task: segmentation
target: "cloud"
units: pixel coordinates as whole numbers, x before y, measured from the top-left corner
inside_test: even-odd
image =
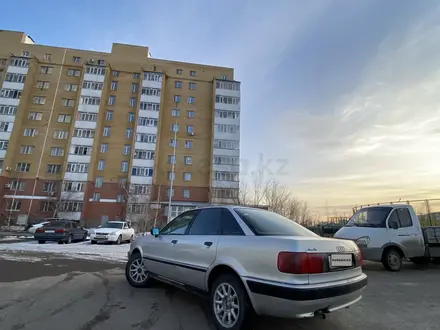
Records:
[[[284,153],[292,155],[291,159],[306,163],[299,167],[302,178],[289,182],[296,193],[316,204],[324,204],[325,199],[334,204],[371,202],[386,199],[429,197],[440,196],[439,184],[440,180],[440,64],[437,57],[440,52],[440,12],[438,7],[421,17],[401,33],[391,32],[380,44],[376,53],[362,71],[359,84],[347,95],[339,95],[339,103],[332,109],[313,113],[304,109],[288,109],[278,118],[274,120],[271,127],[279,141],[292,141],[290,145],[284,147]]]

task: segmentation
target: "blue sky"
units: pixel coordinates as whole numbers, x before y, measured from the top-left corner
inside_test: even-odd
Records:
[[[380,0],[284,0],[239,0],[207,1],[199,0],[177,1],[118,1],[114,0],[89,2],[78,0],[74,5],[57,1],[21,1],[19,7],[11,1],[2,5],[2,28],[23,31],[32,36],[36,43],[109,51],[112,41],[150,46],[153,57],[235,67],[237,80],[242,81],[242,155],[245,168],[257,166],[261,156],[264,162],[271,160],[269,169],[297,195],[313,205],[337,205],[400,198],[426,198],[438,196],[438,184],[440,177],[440,94],[437,87],[440,83],[440,9],[438,1]],[[282,173],[278,171],[282,162],[289,163]]]

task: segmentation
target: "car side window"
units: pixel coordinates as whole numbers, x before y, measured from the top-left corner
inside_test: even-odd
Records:
[[[189,225],[196,215],[197,215],[198,211],[189,211],[180,215],[168,224],[161,230],[159,235],[184,235]]]
[[[123,229],[128,229],[129,228],[127,223],[124,223]]]
[[[409,210],[406,208],[400,208],[396,210],[400,223],[400,227],[409,227],[413,226],[413,224]]]
[[[202,209],[192,223],[189,229],[188,235],[221,235],[222,208],[210,208],[208,209]]]
[[[392,223],[393,225],[395,222],[395,228],[401,228],[398,215],[396,210],[393,210],[388,220],[388,227],[392,229],[393,227]]]
[[[222,235],[244,235],[244,233],[237,221],[232,214],[228,209],[223,209],[222,212],[221,224],[222,228]]]

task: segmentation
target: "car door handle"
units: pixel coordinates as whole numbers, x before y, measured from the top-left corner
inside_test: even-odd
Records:
[[[212,242],[204,242],[204,245],[208,247],[209,247],[214,243]]]
[[[410,236],[412,235],[406,234],[400,234],[397,236]]]
[[[177,240],[172,240],[171,243],[172,244],[174,245],[175,244],[179,241]]]

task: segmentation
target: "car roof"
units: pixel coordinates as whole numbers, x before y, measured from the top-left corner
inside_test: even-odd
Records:
[[[125,223],[128,221],[107,221],[107,223]]]
[[[263,209],[240,205],[229,205],[221,204],[217,205],[211,204],[213,205],[197,207],[196,210],[206,209],[215,208],[224,208],[228,209],[241,208],[248,209],[265,210]],[[188,211],[190,211],[189,209]]]
[[[411,205],[401,203],[403,204],[388,204],[374,205],[370,205],[361,207],[362,209],[369,208],[377,208],[381,207],[382,209],[383,207],[390,208],[388,207],[394,208],[398,207],[403,208],[410,208],[411,206]]]

